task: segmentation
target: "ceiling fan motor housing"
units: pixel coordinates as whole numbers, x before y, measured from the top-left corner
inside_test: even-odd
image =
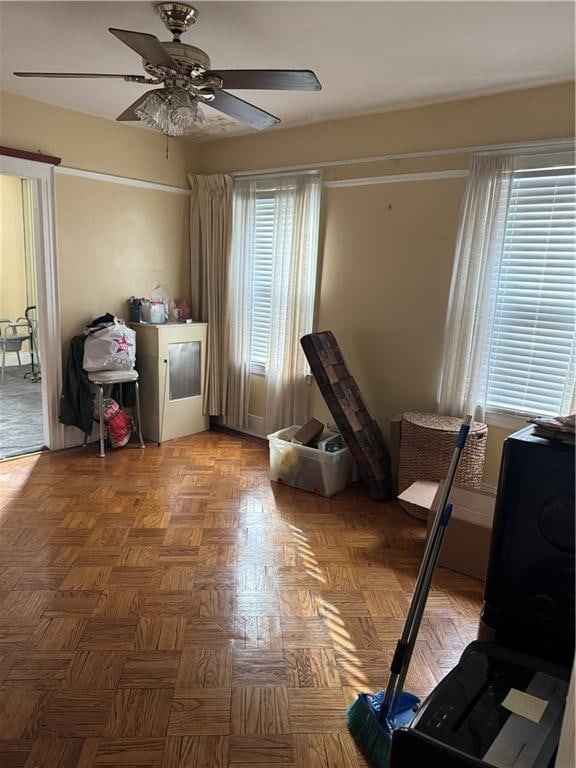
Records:
[[[174,72],[162,66],[152,64],[143,59],[143,65],[146,73],[167,83],[173,81],[180,81],[176,84],[182,87],[190,87],[195,89],[210,88],[222,88],[222,80],[214,75],[204,74],[210,70],[211,65],[210,60],[206,52],[197,47],[174,41],[172,42],[162,42],[163,46],[180,67],[180,74],[175,76]]]
[[[196,22],[198,15],[197,9],[193,6],[186,3],[168,2],[164,2],[156,5],[155,7],[158,14],[168,29],[173,35],[175,40],[179,42],[181,34],[187,31],[189,27]]]

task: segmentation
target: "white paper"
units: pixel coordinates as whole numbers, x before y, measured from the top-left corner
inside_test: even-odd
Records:
[[[502,702],[502,706],[510,711],[523,717],[535,723],[539,723],[542,716],[549,702],[526,692],[511,688],[505,699]]]

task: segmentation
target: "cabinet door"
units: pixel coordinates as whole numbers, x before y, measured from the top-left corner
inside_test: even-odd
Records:
[[[161,425],[161,441],[193,434],[208,429],[208,417],[202,413],[202,406],[206,358],[206,325],[202,324],[170,326],[159,329],[159,355],[164,367],[164,375],[161,381],[162,404],[160,417]]]
[[[168,344],[169,392],[169,400],[172,401],[201,395],[201,341],[196,340]]]

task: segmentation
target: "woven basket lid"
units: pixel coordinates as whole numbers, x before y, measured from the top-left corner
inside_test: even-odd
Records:
[[[454,433],[458,431],[462,421],[459,417],[448,416],[430,413],[415,411],[408,411],[403,414],[402,418],[416,426],[425,428]],[[480,422],[472,421],[470,429],[471,432],[481,432],[487,429],[486,424]]]

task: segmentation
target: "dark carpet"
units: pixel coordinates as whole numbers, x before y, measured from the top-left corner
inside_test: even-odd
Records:
[[[45,448],[42,418],[41,382],[32,383],[29,378],[23,378],[24,374],[31,370],[28,364],[21,367],[15,366],[5,367],[4,383],[0,385],[0,459],[37,451]]]

